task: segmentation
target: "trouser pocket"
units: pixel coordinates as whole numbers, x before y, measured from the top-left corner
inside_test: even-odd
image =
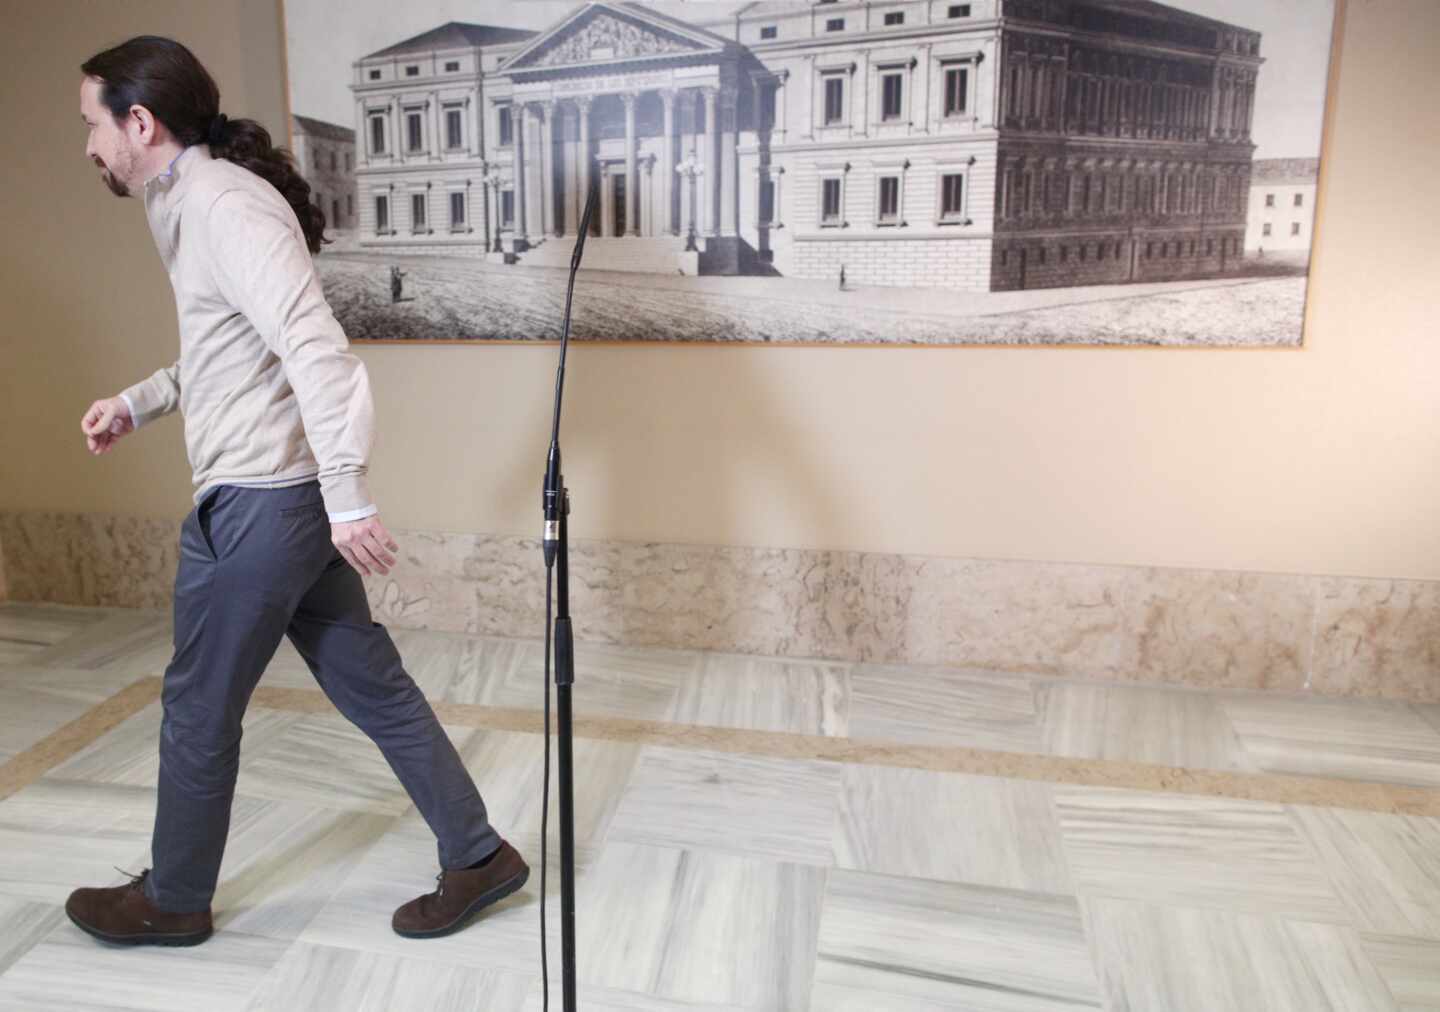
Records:
[[[198,506],[196,510],[196,524],[203,550],[213,562],[218,556],[212,531],[212,519],[213,509],[216,501],[224,491],[223,487],[216,489],[207,495]]]

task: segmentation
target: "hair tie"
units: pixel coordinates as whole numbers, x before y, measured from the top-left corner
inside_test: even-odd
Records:
[[[207,140],[209,144],[213,146],[223,142],[224,138],[225,129],[228,119],[226,115],[222,113],[218,113],[212,120],[209,126],[207,134]]]

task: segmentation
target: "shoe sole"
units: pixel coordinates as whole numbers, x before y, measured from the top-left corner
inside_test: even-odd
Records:
[[[140,945],[149,944],[178,947],[198,945],[208,939],[213,933],[213,927],[204,931],[180,934],[176,933],[149,932],[141,934],[125,935],[116,935],[100,931],[78,919],[74,914],[67,910],[67,916],[79,928],[95,938],[118,945]]]
[[[396,933],[404,937],[413,938],[425,938],[438,937],[450,934],[463,928],[471,917],[482,909],[516,892],[528,881],[529,871],[528,867],[504,882],[479,896],[451,923],[442,927],[425,931],[412,931],[395,928]]]

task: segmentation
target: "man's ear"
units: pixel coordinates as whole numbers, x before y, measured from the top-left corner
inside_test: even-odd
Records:
[[[148,108],[137,104],[131,106],[129,110],[129,121],[135,131],[137,139],[141,144],[154,144],[159,140],[157,128],[158,122]]]

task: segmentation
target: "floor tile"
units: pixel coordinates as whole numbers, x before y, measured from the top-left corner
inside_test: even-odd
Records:
[[[299,942],[288,949],[246,1004],[247,1012],[277,1012],[282,1009],[331,1010],[350,1012],[471,1012],[480,1008],[490,1012],[520,1012],[530,985],[526,976],[430,961],[421,956],[401,957]]]
[[[167,640],[173,641],[172,625],[164,612],[154,609],[118,609],[88,623],[71,635],[35,655],[31,662],[48,666],[96,669],[115,664],[124,664],[138,652],[150,649]]]
[[[1079,908],[1074,898],[831,869],[821,921],[812,1008],[829,1012],[931,1012],[944,1009],[971,1012],[1054,1012],[1101,1008],[1099,988],[1084,934]]]
[[[1041,751],[1041,737],[1035,709],[1034,692],[1030,679],[985,671],[904,665],[857,665],[851,672],[850,736],[859,739],[956,746],[1032,753]]]
[[[260,802],[242,797],[233,812],[217,889],[212,905],[216,930],[236,931],[281,940],[297,938],[367,853],[394,824],[396,818],[368,812],[318,808],[298,802]]]
[[[12,965],[53,931],[65,917],[62,906],[58,904],[18,899],[0,895],[0,922],[6,926],[0,934],[0,977]]]
[[[391,633],[408,671],[430,700],[469,703],[493,702],[486,696],[492,686],[504,683],[514,669],[527,645],[525,641],[483,637],[459,633],[422,630],[394,629]],[[532,709],[540,704],[542,686],[538,676],[534,682],[532,695],[522,705]]]
[[[43,645],[29,643],[22,641],[0,639],[0,669],[13,664],[22,663],[27,661],[43,649]]]
[[[667,719],[678,723],[824,736],[846,736],[849,730],[849,665],[814,661],[795,661],[722,654],[707,655],[696,673],[682,684]]]
[[[294,715],[256,708],[258,722],[265,713],[276,714],[276,731],[259,748],[254,741],[248,753],[242,740],[238,793],[270,800],[303,802],[323,807],[399,815],[412,805],[410,797],[376,744],[347,719],[338,715]],[[473,728],[449,726],[444,728],[458,751],[477,733]]]
[[[1113,759],[1207,770],[1254,771],[1253,765],[1247,758],[1226,715],[1213,694],[1159,688],[1050,682],[1036,684],[1037,708],[1046,750],[1053,755],[1098,759]]]
[[[246,1008],[249,996],[278,962],[290,943],[233,932],[217,933],[202,945],[181,948],[150,946],[123,946],[103,944],[66,920],[45,940],[38,944],[0,976],[0,1010],[19,1012],[74,1012],[78,1010],[131,1010],[227,1012]]]
[[[84,714],[109,694],[96,692],[91,699],[77,691],[80,680],[90,672],[74,672],[79,678],[66,680],[68,685],[57,686],[58,679],[27,678],[23,680],[0,677],[0,763],[11,759]],[[71,673],[57,669],[32,669],[63,676]],[[19,669],[11,668],[2,673],[12,677]]]
[[[1440,941],[1440,819],[1299,806],[1290,809],[1295,821],[1321,857],[1335,889],[1361,930],[1376,933],[1422,937]]]
[[[712,850],[817,865],[833,863],[832,834],[842,771],[838,764],[653,747],[645,747],[611,824],[608,840],[669,847]]]
[[[163,703],[157,699],[49,771],[46,776],[52,779],[99,783],[122,784],[154,788],[158,783],[160,737],[163,718]],[[305,715],[251,706],[243,717],[240,753],[240,792],[252,787],[258,797],[267,796],[259,786],[248,783],[251,766],[271,743],[278,741],[295,725],[305,719]]]
[[[1269,772],[1393,783],[1440,788],[1440,733],[1404,703],[1377,700],[1305,699],[1248,695],[1224,698],[1222,703],[1247,753],[1259,769]]]
[[[1417,713],[1433,728],[1440,732],[1440,704],[1430,704],[1414,703],[1410,706]]]
[[[136,680],[102,669],[71,668],[55,665],[38,665],[27,662],[0,667],[0,691],[21,690],[83,705],[88,708],[102,702]]]
[[[579,978],[590,984],[670,998],[781,1012],[808,1007],[825,870],[814,867],[721,854],[612,843],[605,848],[582,893],[585,927],[577,942]]]
[[[1394,1012],[1394,1000],[1352,928],[1207,909],[1169,907],[1134,901],[1089,897],[1082,900],[1088,932],[1094,945],[1108,1009],[1112,1012],[1208,1012],[1249,1009],[1271,1012],[1315,1012],[1319,1010],[1353,1010],[1357,1012]]]
[[[616,989],[577,985],[577,1004],[588,1012],[749,1012],[739,1006],[714,1004],[709,1002],[693,1002]],[[543,989],[537,979],[532,984],[522,1012],[543,1012]],[[552,977],[550,995],[550,1009],[560,1009],[560,992],[557,984],[558,978]]]
[[[68,639],[89,626],[107,617],[111,612],[98,609],[34,602],[0,601],[0,649],[13,651],[13,656],[19,659],[31,656]]]
[[[691,676],[702,659],[698,652],[649,648],[631,648],[589,643],[575,644],[575,680],[571,695],[576,716],[611,716],[662,721],[670,711],[679,688]],[[471,698],[463,698],[464,678],[451,694],[457,701],[481,703],[495,706],[540,709],[544,706],[544,641],[519,641],[513,666],[483,686],[470,692]],[[555,694],[552,670],[551,700],[553,709]]]
[[[395,909],[412,898],[436,889],[436,845],[433,833],[419,815],[413,812],[396,820],[342,881],[329,900],[309,922],[297,940],[304,943],[524,975],[532,972],[539,964],[539,901],[541,882],[539,853],[522,853],[532,870],[524,888],[490,907],[460,932],[435,938],[411,939],[395,934],[390,923]],[[546,930],[553,974],[560,962],[559,896],[560,882],[558,854],[552,852],[545,885],[548,893]],[[576,858],[577,892],[587,866]],[[578,909],[591,916],[576,900]]]
[[[1387,984],[1402,1012],[1419,1012],[1440,1009],[1440,941],[1365,933],[1361,933],[1361,941],[1365,951]]]
[[[1103,896],[1237,912],[1266,912],[1289,919],[1345,924],[1351,918],[1332,889],[1315,851],[1300,835],[1284,806],[1239,800],[1066,785],[1054,787],[1061,836],[1078,891],[1083,896]]]
[[[499,833],[524,853],[539,852],[545,753],[542,735],[479,730],[459,752],[486,805],[489,819]],[[575,838],[577,853],[594,851],[603,840],[634,771],[642,749],[636,745],[576,738],[572,743]],[[558,738],[552,735],[548,827],[548,836],[553,853],[559,848],[559,799]]]
[[[837,867],[902,876],[960,882],[1047,893],[1068,894],[1073,890],[1058,832],[1049,783],[895,768],[846,765],[834,843]]]
[[[1440,1012],[1440,820],[911,769],[801,760],[583,738],[574,741],[580,1000],[600,1012],[1023,1012],[1106,1008],[1155,1012],[1353,1009]],[[437,841],[372,741],[336,712],[310,714],[252,706],[245,716],[240,775],[215,905],[217,936],[196,950],[112,950],[83,935],[63,915],[62,902],[75,886],[120,884],[149,863],[162,707],[157,700],[0,804],[0,1010],[108,1012],[118,1009],[485,1009],[539,1012],[542,735],[447,726],[499,829],[533,867],[528,884],[452,937],[404,940],[389,927],[396,906],[435,887]],[[1440,706],[1071,682],[991,672],[579,645],[575,714],[866,740],[945,745],[1244,772],[1262,771],[1439,786]],[[174,649],[166,611],[0,604],[0,760],[142,677],[161,677]],[[391,636],[426,698],[537,711],[543,701],[541,641],[397,628]],[[551,762],[546,911],[553,1007],[560,1002],[558,763]],[[319,688],[289,641],[281,644],[261,685]]]
[[[72,783],[42,778],[0,803],[0,896],[61,905],[73,889],[82,886],[110,886],[128,881],[116,868],[138,875],[149,849],[154,823],[155,790],[123,785]]]

